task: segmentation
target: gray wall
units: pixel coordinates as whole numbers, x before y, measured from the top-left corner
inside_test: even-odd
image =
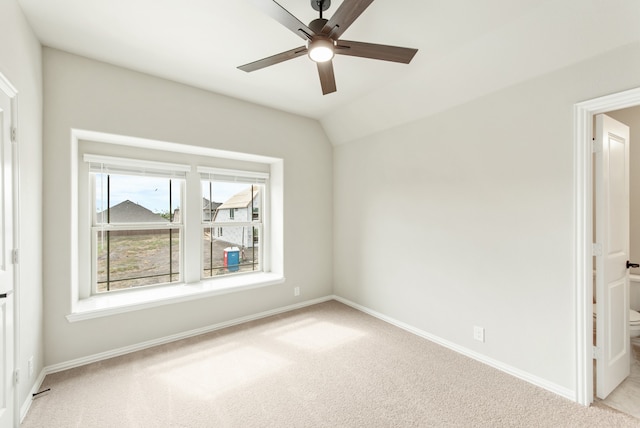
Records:
[[[573,199],[573,105],[582,101],[640,86],[640,44],[631,44],[592,59],[516,85],[449,110],[334,148],[334,293],[410,325],[451,344],[546,383],[548,387],[570,396],[575,392],[575,303],[573,275],[574,222]],[[486,343],[473,340],[473,325],[486,328]]]
[[[47,208],[44,220],[45,365],[53,365],[215,324],[244,316],[330,295],[332,291],[332,147],[316,121],[258,106],[45,47],[43,56],[44,72],[44,156],[44,203]],[[71,233],[70,216],[70,128],[76,128],[275,157],[284,159],[284,249],[286,282],[283,284],[90,320],[70,323],[64,317],[70,313],[70,238]],[[294,297],[293,287],[300,287],[302,296]]]
[[[19,359],[16,363],[17,368],[21,370],[21,381],[18,387],[18,399],[20,405],[25,402],[37,375],[43,369],[42,264],[42,86],[41,61],[41,48],[25,19],[15,0],[2,0],[0,4],[0,71],[18,89],[18,135],[20,159],[20,192],[19,196],[20,224],[20,235],[19,294],[20,330],[18,340]],[[29,377],[27,361],[32,355],[34,359],[34,376]]]

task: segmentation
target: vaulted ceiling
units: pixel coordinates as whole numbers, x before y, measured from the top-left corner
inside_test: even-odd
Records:
[[[418,53],[409,65],[337,55],[333,60],[338,91],[323,97],[315,64],[305,56],[250,73],[238,70],[237,66],[300,46],[301,39],[246,0],[18,0],[35,33],[44,45],[296,114],[318,119],[333,144],[343,143],[432,114],[502,88],[568,65],[626,44],[640,41],[640,0],[375,0],[344,34],[343,39],[417,48]],[[305,24],[318,17],[309,0],[277,0],[280,4]],[[344,0],[334,0],[324,18],[329,18]]]

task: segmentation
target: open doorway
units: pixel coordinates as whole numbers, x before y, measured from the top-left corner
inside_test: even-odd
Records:
[[[597,353],[593,345],[593,303],[594,295],[593,282],[594,256],[598,249],[594,242],[594,217],[593,213],[594,167],[592,160],[593,147],[592,140],[594,136],[593,121],[596,115],[634,107],[640,105],[640,88],[576,104],[574,108],[574,130],[575,178],[574,197],[576,218],[575,255],[576,324],[577,328],[576,353],[577,358],[576,391],[576,401],[587,406],[594,401],[594,385],[593,358]]]
[[[636,260],[640,260],[640,145],[640,105],[595,116],[595,137],[597,143],[594,152],[594,229],[595,242],[602,246],[609,246],[609,250],[604,250],[594,257],[595,274],[594,289],[594,320],[599,328],[595,329],[594,346],[597,351],[594,392],[597,399],[601,399],[604,404],[640,418],[640,403],[636,399],[640,394],[640,356],[637,351],[640,347],[640,341],[633,337],[638,335],[638,321],[640,306],[640,268]],[[613,204],[608,203],[616,194],[619,201]],[[612,241],[621,248],[611,248]],[[617,282],[615,275],[622,275]],[[614,153],[617,148],[619,156]]]

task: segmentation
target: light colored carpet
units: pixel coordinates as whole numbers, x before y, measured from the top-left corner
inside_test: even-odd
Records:
[[[34,401],[21,427],[409,427],[639,427],[639,420],[605,407],[583,407],[334,301],[299,310],[46,376],[43,388],[52,388],[50,393]]]

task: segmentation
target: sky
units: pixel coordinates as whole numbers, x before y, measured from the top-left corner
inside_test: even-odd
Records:
[[[155,213],[169,212],[169,179],[160,177],[138,176],[129,176],[110,174],[110,206],[112,207],[124,201],[129,200],[150,210]],[[213,187],[213,202],[224,202],[237,193],[248,186],[247,184],[214,182]],[[106,189],[107,185],[106,174],[96,174],[96,209],[99,213],[107,208],[107,200]],[[180,188],[181,180],[173,180],[172,181],[172,210],[180,207]],[[202,195],[209,200],[209,188],[207,183],[203,188]]]

